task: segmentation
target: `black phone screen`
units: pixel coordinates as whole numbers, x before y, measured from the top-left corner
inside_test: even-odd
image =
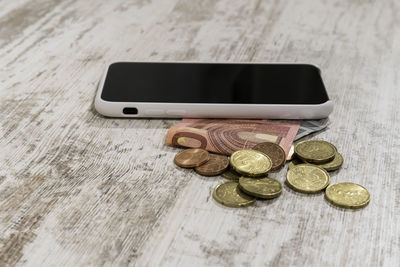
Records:
[[[318,68],[311,65],[301,64],[247,64],[203,63],[164,63],[122,62],[110,65],[105,80],[101,98],[106,101],[119,102],[150,102],[173,103],[216,103],[229,104],[233,103],[248,104],[320,104],[329,100]]]

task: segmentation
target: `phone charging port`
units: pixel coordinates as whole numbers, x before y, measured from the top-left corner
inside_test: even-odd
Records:
[[[138,109],[134,107],[127,107],[123,109],[123,113],[127,115],[137,115],[138,113]]]

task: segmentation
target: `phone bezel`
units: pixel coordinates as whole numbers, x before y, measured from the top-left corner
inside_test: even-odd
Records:
[[[152,102],[121,102],[107,101],[101,98],[102,92],[107,74],[110,64],[109,64],[104,73],[100,81],[94,103],[95,108],[100,114],[109,117],[146,118],[180,118],[184,117],[197,118],[234,118],[263,119],[267,118],[274,119],[318,119],[328,117],[333,110],[333,103],[329,98],[328,93],[328,101],[321,104],[309,104],[305,105],[293,104],[232,104],[200,103],[174,103]],[[316,65],[304,63],[285,63],[235,62],[222,62],[225,64],[276,64],[308,65],[317,69],[321,73],[320,68]],[[140,62],[134,63],[177,63],[222,64],[215,62],[186,62],[172,61],[164,62],[150,61]],[[137,108],[138,114],[123,114],[124,108]],[[111,64],[125,63],[130,63],[126,61],[118,61]]]

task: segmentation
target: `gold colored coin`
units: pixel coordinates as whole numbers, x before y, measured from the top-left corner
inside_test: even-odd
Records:
[[[337,151],[335,146],[325,141],[317,140],[312,140],[310,141],[305,141],[298,143],[295,147],[295,154],[301,159],[306,161],[310,163],[316,163],[320,164],[328,162],[334,159],[336,151]]]
[[[325,170],[314,165],[308,164],[299,164],[288,171],[286,180],[289,186],[296,191],[304,193],[316,193],[321,191],[327,187],[330,182],[330,178],[329,174]]]
[[[232,182],[230,181],[219,185],[214,189],[213,196],[214,199],[221,204],[229,207],[233,207],[235,208],[247,206],[252,204],[255,202],[255,198],[247,195],[241,191],[240,190],[237,182]]]
[[[291,160],[288,166],[288,170],[289,170],[296,166],[296,165],[303,164],[304,164],[304,162],[297,158],[295,158]]]
[[[270,158],[266,155],[261,152],[254,150],[238,150],[231,155],[230,162],[231,165],[234,170],[243,175],[252,177],[261,176],[265,175],[272,167],[272,162]]]
[[[239,182],[239,186],[242,191],[249,195],[260,198],[269,199],[278,197],[282,191],[282,186],[280,182],[275,179],[267,177],[263,178],[256,178],[240,177]]]
[[[342,165],[344,161],[344,160],[341,154],[337,152],[336,152],[333,160],[329,162],[321,164],[317,164],[317,166],[322,168],[326,170],[327,171],[333,171],[339,169]]]
[[[205,163],[199,166],[195,167],[195,171],[201,175],[206,176],[214,176],[218,175],[222,173],[227,169],[229,165],[229,161],[227,156],[224,155],[210,154],[210,159]]]
[[[272,170],[276,170],[280,168],[285,164],[286,158],[286,154],[282,147],[279,145],[275,143],[269,142],[262,142],[264,143],[260,143],[253,147],[253,150],[257,150],[265,154],[271,159],[272,163],[271,171]]]
[[[199,166],[203,164],[209,160],[209,154],[206,150],[202,149],[185,149],[177,154],[174,159],[174,163],[179,166],[185,168],[191,168]]]
[[[241,174],[240,174],[235,171],[231,169],[229,169],[227,170],[221,174],[221,176],[229,180],[238,181],[241,176]]]
[[[325,192],[325,196],[328,201],[333,204],[340,207],[344,208],[355,209],[362,208],[368,205],[370,200],[370,195],[368,191],[362,186],[354,183],[346,182],[333,184],[327,187]]]

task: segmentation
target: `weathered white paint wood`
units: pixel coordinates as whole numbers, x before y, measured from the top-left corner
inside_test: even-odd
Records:
[[[332,266],[398,266],[400,261],[400,167],[400,108],[399,72],[400,60],[400,2],[393,0],[371,1],[294,1],[216,1],[164,0],[132,1],[76,1],[21,1],[0,1],[0,183],[0,265],[63,266],[90,265],[163,265]],[[94,112],[92,103],[98,81],[107,63],[119,60],[185,60],[208,61],[307,62],[320,65],[330,95],[336,104],[329,129],[317,136],[335,143],[345,158],[345,164],[339,172],[333,174],[332,181],[352,181],[366,186],[371,194],[371,204],[361,211],[346,211],[329,206],[321,195],[309,196],[295,193],[285,186],[282,196],[273,201],[257,202],[255,206],[244,209],[228,209],[217,204],[211,197],[212,190],[223,178],[203,178],[191,171],[178,168],[171,161],[178,150],[164,145],[163,139],[167,130],[176,120],[132,120],[103,118]],[[286,170],[270,175],[283,182]]]

